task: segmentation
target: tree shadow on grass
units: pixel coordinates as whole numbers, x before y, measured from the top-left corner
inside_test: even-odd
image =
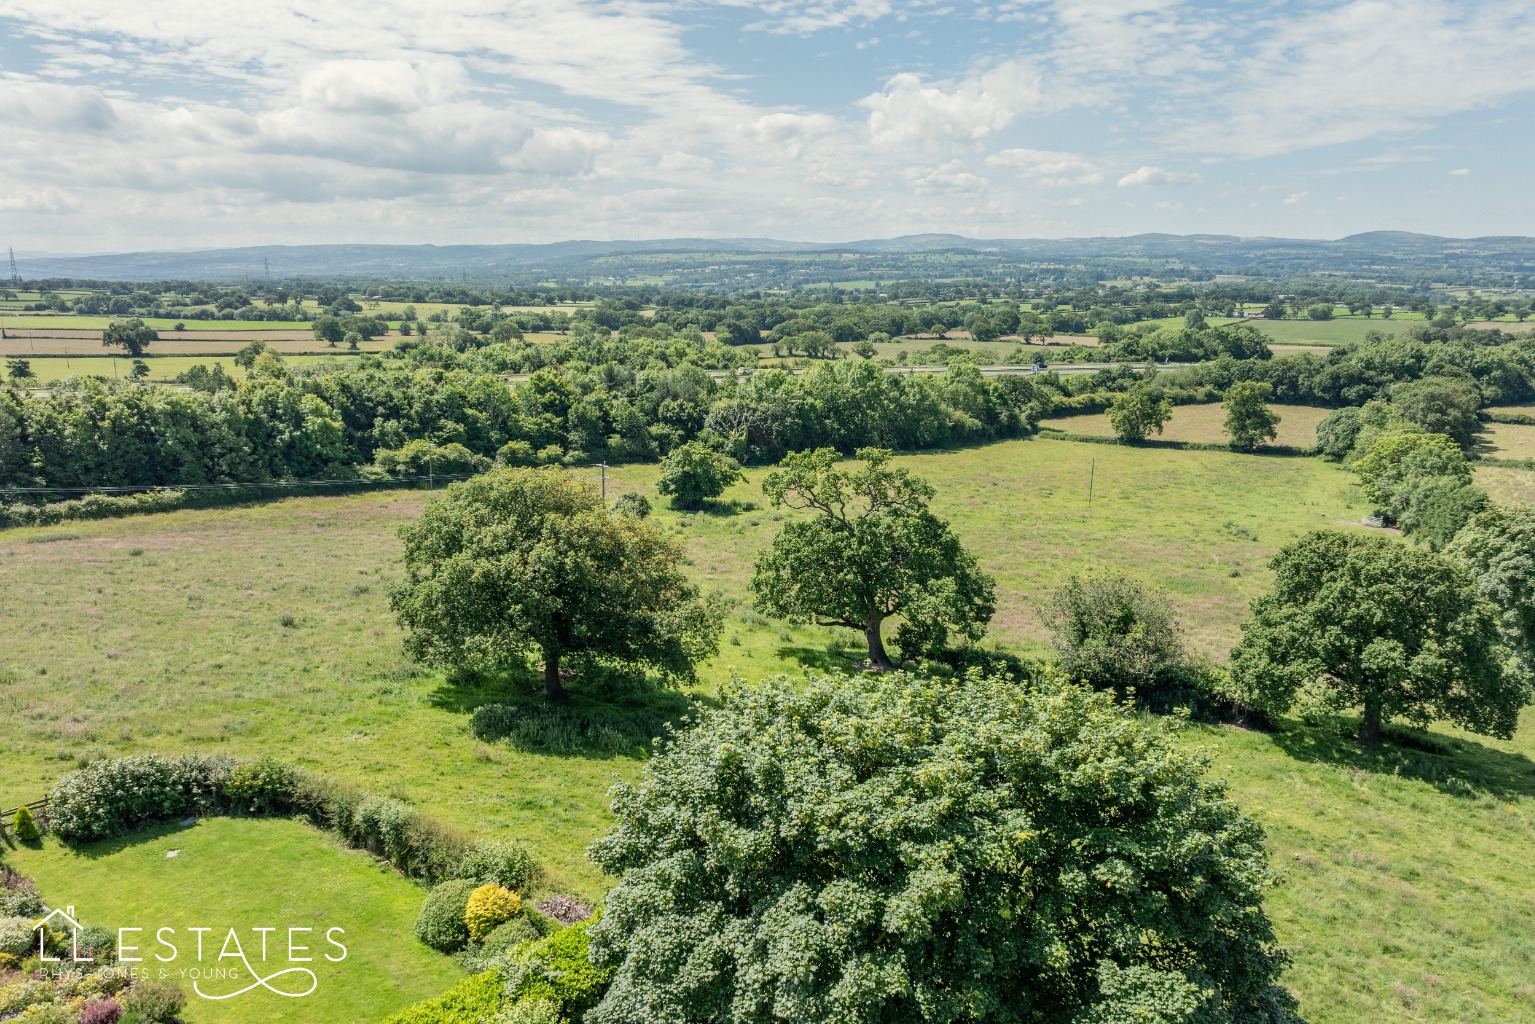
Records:
[[[1426,783],[1449,795],[1468,798],[1489,795],[1502,799],[1535,796],[1535,764],[1525,755],[1498,750],[1470,740],[1397,725],[1384,729],[1384,745],[1374,750],[1360,746],[1355,739],[1356,721],[1334,716],[1312,727],[1287,721],[1283,729],[1270,735],[1276,745],[1293,759],[1403,777]]]
[[[804,668],[821,673],[859,673],[868,667],[867,652],[784,644],[775,649],[777,656],[786,660],[793,660]]]
[[[530,673],[473,680],[462,678],[445,684],[434,696],[433,704],[446,709],[473,713],[468,723],[469,732],[484,743],[505,743],[520,752],[597,759],[627,758],[646,759],[653,753],[656,739],[665,736],[669,727],[682,727],[690,715],[717,702],[709,697],[679,691],[653,675],[609,666],[587,664],[578,668],[566,682],[570,695],[568,700],[552,704],[537,694],[542,681]]]
[[[140,826],[127,835],[80,844],[63,844],[74,856],[93,861],[113,856],[126,850],[192,829],[196,826],[181,823],[189,817],[199,817],[195,813],[162,822]]]

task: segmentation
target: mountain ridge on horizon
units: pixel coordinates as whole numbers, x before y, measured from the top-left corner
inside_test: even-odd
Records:
[[[895,258],[942,252],[996,258],[1011,256],[1042,262],[1121,258],[1202,264],[1215,252],[1226,262],[1251,263],[1255,273],[1265,257],[1279,250],[1303,261],[1309,252],[1319,260],[1342,256],[1419,260],[1426,256],[1462,256],[1473,250],[1515,258],[1516,273],[1526,264],[1535,271],[1535,236],[1483,236],[1463,238],[1382,229],[1330,239],[1147,232],[1135,235],[1058,238],[984,238],[934,232],[826,243],[744,236],[716,238],[693,236],[646,239],[576,239],[537,243],[309,243],[77,254],[21,255],[24,279],[241,279],[272,273],[286,278],[320,276],[401,278],[525,274],[540,266],[570,271],[606,257],[707,254],[711,252],[778,256],[844,253]]]

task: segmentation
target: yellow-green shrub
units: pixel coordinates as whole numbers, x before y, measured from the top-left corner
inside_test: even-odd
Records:
[[[521,899],[516,893],[498,884],[490,883],[477,888],[471,893],[464,914],[464,921],[471,939],[477,942],[482,941],[495,927],[521,913]]]

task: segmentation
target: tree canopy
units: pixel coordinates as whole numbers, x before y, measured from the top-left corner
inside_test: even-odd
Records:
[[[828,1024],[1093,1024],[1203,1022],[1214,1024],[1296,1023],[1294,999],[1278,984],[1285,958],[1261,903],[1271,883],[1261,829],[1203,777],[1205,761],[1169,740],[1165,726],[1143,724],[1110,697],[1048,677],[1028,689],[1011,680],[970,677],[955,701],[946,682],[893,673],[854,687],[837,678],[813,678],[808,687],[783,679],[724,692],[722,704],[667,740],[638,783],[615,787],[616,828],[590,849],[593,859],[618,880],[591,935],[593,962],[617,971],[587,1024],[711,1021],[741,1024],[812,1021]]]
[[[136,317],[114,321],[103,330],[102,343],[104,347],[122,347],[130,356],[137,357],[159,336],[142,319]]]
[[[1226,414],[1224,426],[1232,447],[1239,450],[1253,450],[1265,442],[1274,440],[1277,436],[1277,425],[1281,418],[1268,407],[1274,391],[1268,382],[1252,381],[1238,381],[1228,388],[1223,403]]]
[[[952,634],[973,640],[982,635],[995,609],[994,583],[944,522],[928,509],[935,490],[925,481],[890,465],[891,452],[881,449],[859,449],[863,467],[848,471],[837,467],[838,454],[830,448],[788,454],[780,468],[767,476],[762,489],[773,505],[809,512],[809,517],[787,523],[755,566],[750,585],[759,608],[769,614],[863,631],[872,668],[881,671],[893,667],[883,643],[882,628],[887,617],[904,617],[896,639],[906,656],[944,648]]]
[[[1122,442],[1142,442],[1153,431],[1160,434],[1165,424],[1172,414],[1172,404],[1159,389],[1150,384],[1140,383],[1114,397],[1108,412],[1111,427]]]
[[[1243,639],[1232,652],[1232,674],[1257,705],[1273,713],[1285,712],[1299,700],[1322,709],[1361,709],[1359,740],[1367,746],[1380,744],[1382,723],[1399,716],[1418,726],[1444,719],[1476,733],[1509,738],[1531,693],[1520,673],[1510,672],[1494,606],[1481,595],[1469,572],[1452,558],[1386,537],[1320,529],[1285,547],[1269,564],[1276,574],[1273,590],[1254,601],[1252,618],[1242,625]]]
[[[407,632],[406,649],[421,660],[453,666],[508,668],[535,652],[544,664],[544,695],[554,700],[564,696],[560,672],[563,657],[577,655],[649,667],[675,677],[690,678],[696,663],[716,651],[720,621],[680,570],[681,552],[645,520],[609,511],[592,488],[555,469],[501,469],[454,484],[427,506],[420,519],[404,528],[406,580],[392,594],[393,607]]]
[[[1527,671],[1535,672],[1535,505],[1491,506],[1472,518],[1456,535],[1446,552],[1467,566],[1482,593],[1498,607],[1506,643],[1520,655]]]
[[[662,460],[658,489],[662,495],[671,497],[674,507],[686,509],[698,508],[707,500],[719,497],[730,484],[741,478],[739,462],[701,442],[691,441],[677,447]]]

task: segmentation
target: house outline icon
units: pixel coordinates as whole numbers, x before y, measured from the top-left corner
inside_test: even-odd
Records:
[[[55,917],[63,917],[71,926],[73,959],[82,962],[94,962],[94,957],[81,957],[78,942],[81,926],[74,916],[75,908],[71,905],[62,909],[56,908],[52,910],[33,924],[32,930],[39,931],[39,958],[45,962],[62,962],[61,958],[50,957],[46,955],[44,935],[40,930],[45,928]]]

